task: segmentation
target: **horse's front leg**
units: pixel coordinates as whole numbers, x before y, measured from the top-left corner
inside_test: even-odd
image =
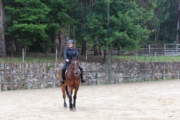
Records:
[[[73,107],[76,111],[76,98],[77,94],[75,93],[73,97],[74,101],[73,102]]]
[[[70,110],[73,110],[72,99],[72,94],[70,92],[69,96],[69,100]]]
[[[76,86],[73,98],[74,99],[73,104],[74,110],[76,110],[76,104],[77,92],[79,88],[79,86]]]
[[[73,89],[68,86],[68,91],[69,95],[68,93],[69,101],[69,106],[70,110],[73,110],[72,97],[72,90],[70,89]]]

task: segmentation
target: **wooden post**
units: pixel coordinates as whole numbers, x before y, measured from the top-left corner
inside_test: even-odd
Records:
[[[178,52],[178,44],[176,44],[176,55]]]
[[[88,42],[86,42],[86,61],[87,63],[88,55]]]
[[[22,60],[24,64],[24,48],[22,48]]]
[[[57,57],[58,53],[57,46],[56,48],[56,64],[57,62]]]
[[[156,58],[157,54],[156,52],[154,53],[155,61],[157,57]]]
[[[88,51],[86,49],[86,63],[87,61],[88,55]]]
[[[166,44],[164,44],[164,54],[166,57]]]
[[[149,49],[151,49],[151,45],[150,44],[148,45],[149,53],[149,55],[151,50]]]
[[[53,75],[53,86],[55,89],[55,81],[56,83],[55,79],[55,75]]]

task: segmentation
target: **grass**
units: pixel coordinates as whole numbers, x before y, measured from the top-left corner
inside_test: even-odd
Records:
[[[171,62],[180,61],[180,56],[149,56],[136,56],[130,55],[132,56],[112,56],[112,61],[128,61],[145,62]],[[27,54],[24,62],[32,62],[36,63],[41,62],[39,63],[50,62],[56,62],[54,54],[45,56],[44,54],[37,54],[33,53],[35,54]],[[16,57],[9,57],[11,56],[4,57],[0,57],[0,63],[18,63],[22,62],[22,57],[19,55],[14,56]],[[103,62],[103,56],[96,56],[90,55],[92,56],[88,56],[88,58],[87,62]],[[85,63],[86,59],[85,56],[79,56],[79,61],[84,61]],[[64,58],[62,57],[58,57],[57,62],[64,62]]]
[[[56,62],[55,55],[53,54],[52,56],[51,54],[47,55],[36,53],[30,53],[32,54],[27,54],[24,60],[24,62],[32,62],[36,63],[41,62],[39,63],[46,62]],[[9,62],[12,63],[10,62],[14,63],[14,62],[16,63],[23,62],[23,60],[21,55],[16,55],[14,56],[0,57],[0,63],[7,63]],[[58,62],[62,62],[63,60],[62,56],[61,58],[60,56],[57,60]]]
[[[113,56],[112,59],[114,60],[125,61],[129,61],[144,62],[171,62],[180,61],[180,56],[155,56],[157,57],[153,56]]]

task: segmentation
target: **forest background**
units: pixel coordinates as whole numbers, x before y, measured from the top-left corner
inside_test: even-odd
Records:
[[[0,0],[0,56],[6,56],[9,54],[21,52],[23,47],[27,52],[38,52],[47,54],[50,53],[55,53],[57,47],[58,52],[58,56],[62,56],[68,39],[74,39],[76,46],[81,48],[81,55],[85,55],[87,49],[93,50],[95,56],[106,56],[107,51],[107,47],[114,49],[120,49],[125,51],[138,50],[144,45],[155,43],[158,44],[171,43],[175,44],[179,43],[179,31],[180,9],[180,0]]]

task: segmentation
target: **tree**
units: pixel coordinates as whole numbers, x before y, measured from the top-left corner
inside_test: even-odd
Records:
[[[172,43],[178,40],[176,40],[176,39],[178,31],[177,32],[177,28],[178,24],[177,26],[178,21],[177,23],[178,19],[178,1],[176,0],[170,0],[172,1],[168,1],[170,5],[168,9],[167,10],[169,14],[169,16],[166,20],[162,22],[160,28],[159,33],[159,37],[158,37],[160,41],[162,41],[166,43],[169,42],[167,43]]]
[[[43,50],[47,49],[46,44],[49,43],[50,45],[50,41],[48,40],[48,36],[46,32],[47,24],[45,23],[46,15],[49,13],[50,9],[43,3],[39,0],[28,1],[26,0],[8,0],[10,1],[5,1],[6,7],[5,5],[6,12],[7,26],[6,33],[7,35],[13,37],[10,39],[15,39],[16,43],[21,44],[24,46],[28,46],[32,47],[32,50],[37,50],[35,51]]]
[[[63,52],[66,45],[66,39],[70,36],[72,39],[71,30],[71,26],[73,26],[75,22],[75,21],[72,17],[72,13],[75,8],[74,6],[76,2],[76,0],[42,0],[51,10],[47,16],[48,16],[46,20],[46,21],[48,25],[46,30],[49,37],[54,44],[55,44],[55,41],[59,44],[55,46],[59,46],[58,49],[58,55],[61,56],[63,55]]]
[[[139,46],[138,45],[141,40],[148,39],[149,34],[150,32],[147,28],[147,22],[151,20],[153,16],[153,10],[149,9],[149,11],[146,11],[146,9],[142,7],[139,7],[137,3],[134,1],[130,1],[128,2],[124,0],[122,1],[117,0],[111,1],[110,6],[110,20],[109,31],[106,30],[108,30],[107,23],[107,9],[108,1],[100,0],[96,1],[95,1],[94,5],[91,11],[86,15],[85,24],[85,28],[82,34],[81,35],[82,39],[87,40],[85,41],[92,42],[95,46],[97,45],[102,47],[100,48],[106,49],[108,45],[109,46],[112,46],[110,47],[115,48],[119,47],[125,50],[133,50],[138,48]]]
[[[177,22],[178,20],[177,25],[177,30],[176,39],[176,43],[180,42],[179,41],[179,28],[180,24],[179,26],[180,22],[180,1],[178,1],[178,18]]]
[[[4,1],[0,0],[0,56],[6,56],[5,40],[4,33],[4,9],[3,2]]]

